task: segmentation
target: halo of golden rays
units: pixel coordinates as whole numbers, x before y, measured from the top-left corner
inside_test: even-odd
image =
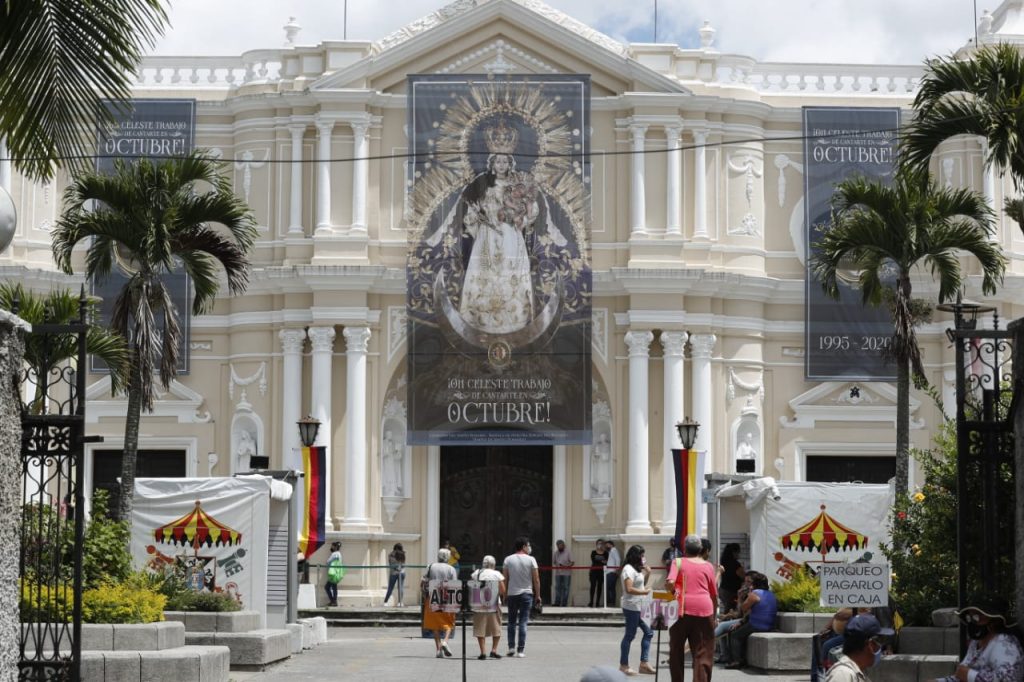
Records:
[[[469,149],[473,133],[483,121],[502,114],[517,118],[533,129],[537,140],[536,158],[530,172],[539,188],[544,191],[550,201],[556,202],[571,222],[575,241],[583,258],[587,258],[587,187],[580,162],[574,159],[574,141],[573,124],[582,125],[584,121],[575,121],[559,107],[560,95],[550,96],[540,83],[521,81],[489,81],[471,84],[466,94],[451,93],[450,102],[441,105],[446,115],[436,126],[437,135],[426,170],[414,179],[409,217],[413,245],[419,243],[431,220],[445,200],[471,182],[476,174],[470,156],[486,151]]]

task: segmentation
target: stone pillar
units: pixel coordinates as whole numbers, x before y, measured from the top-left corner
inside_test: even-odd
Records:
[[[671,448],[682,448],[675,424],[685,416],[684,385],[684,349],[688,336],[686,332],[678,331],[663,331],[660,336],[660,341],[663,347],[664,373],[664,405],[663,488],[663,506],[661,534],[674,534],[676,514],[676,491],[674,466],[670,453]]]
[[[366,359],[369,339],[371,335],[370,329],[366,327],[345,327],[343,331],[346,342],[346,354],[347,366],[346,389],[346,496],[344,524],[349,525],[366,525],[368,521],[366,495],[368,484],[367,475],[366,423],[367,377]]]
[[[282,398],[281,447],[283,468],[303,471],[303,462],[297,422],[301,417],[302,393],[302,352],[306,333],[304,329],[281,329],[278,334],[282,347]],[[294,514],[301,514],[304,494],[297,488],[292,497],[291,504]]]
[[[0,188],[6,189],[9,194],[11,191],[11,164],[8,146],[7,147],[6,137],[0,136]]]
[[[21,460],[22,432],[20,409],[21,397],[18,393],[20,384],[14,379],[21,371],[25,345],[23,337],[29,326],[12,314],[0,310],[0,452],[3,456],[0,462],[0,510],[8,521],[0,525],[0,541],[5,549],[0,565],[0,607],[7,616],[0,621],[0,680],[18,680],[18,660],[20,629],[18,615],[20,591],[19,587],[19,555],[16,550],[20,544],[20,524],[14,519],[21,519],[21,510],[24,502]],[[79,497],[80,512],[85,501]]]
[[[427,479],[426,490],[427,494],[425,539],[422,559],[422,563],[428,565],[436,560],[437,551],[440,547],[439,529],[440,519],[440,446],[427,446],[427,454],[426,473]]]
[[[333,529],[332,502],[333,485],[331,472],[334,455],[332,422],[332,367],[333,345],[336,334],[333,326],[309,328],[308,333],[312,348],[311,371],[311,415],[321,422],[315,444],[327,447],[325,470],[324,474],[327,488],[325,498],[325,515],[327,528]]]
[[[695,212],[693,238],[698,239],[708,239],[707,218],[706,162],[706,150],[704,146],[707,141],[707,133],[703,131],[694,131],[695,146],[694,153],[694,208]]]
[[[715,334],[695,334],[690,337],[692,360],[692,411],[693,417],[700,425],[694,447],[697,451],[709,451],[713,444],[711,436],[713,429],[711,359],[716,339]]]
[[[680,144],[680,135],[682,130],[681,126],[669,126],[665,128],[668,149],[667,154],[666,191],[667,200],[666,225],[666,235],[681,236],[681,186],[682,152]]]
[[[367,200],[369,156],[369,122],[350,122],[354,138],[353,152],[353,183],[352,206],[352,222],[351,229],[356,232],[366,232],[367,228],[366,210],[367,206]]]
[[[652,533],[649,517],[649,444],[648,375],[649,347],[653,339],[653,333],[649,331],[631,331],[626,333],[625,340],[629,350],[629,436],[628,459],[628,517],[625,530],[627,534]]]
[[[553,450],[553,491],[552,514],[552,542],[562,539],[566,541],[567,527],[567,510],[568,506],[567,499],[569,487],[567,477],[567,458],[565,445],[554,445]],[[571,543],[567,539],[567,545]]]
[[[986,138],[981,138],[982,164],[983,162],[982,176],[983,194],[991,208],[998,213],[997,209],[995,191],[997,181],[996,168],[994,164],[988,166],[984,165],[989,153],[989,145]],[[998,219],[993,222],[994,230],[990,239],[998,242],[1000,238],[1000,222]]]
[[[631,157],[632,171],[630,194],[630,220],[631,236],[646,235],[645,163],[645,136],[648,126],[640,125],[630,125],[629,129],[632,142],[632,153]]]
[[[317,120],[316,126],[318,133],[316,223],[316,233],[320,235],[328,235],[332,234],[331,221],[331,158],[332,154],[331,143],[331,136],[334,125],[334,121]]]
[[[306,124],[293,124],[288,126],[291,134],[291,168],[290,207],[288,235],[292,237],[302,236],[304,232],[302,225],[302,181],[303,175],[302,152],[302,143],[304,132],[306,128]]]

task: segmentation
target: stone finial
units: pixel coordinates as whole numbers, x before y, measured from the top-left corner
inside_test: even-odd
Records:
[[[977,30],[978,29],[979,42],[991,37],[993,30],[993,17],[988,9],[984,10],[978,22]]]
[[[699,30],[701,49],[711,49],[716,31],[711,25],[710,21],[705,20],[702,27]]]
[[[290,47],[294,46],[297,37],[302,28],[300,24],[296,21],[296,17],[291,16],[286,24],[282,27],[286,35],[285,47]]]

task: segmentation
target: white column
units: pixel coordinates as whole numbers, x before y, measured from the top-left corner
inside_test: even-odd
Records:
[[[645,137],[647,126],[641,125],[630,125],[629,129],[632,141],[632,176],[630,192],[630,226],[632,235],[646,235],[645,168]]]
[[[366,211],[367,201],[369,154],[369,140],[368,131],[370,126],[368,122],[354,122],[350,124],[354,134],[352,221],[351,230],[364,233],[367,229]]]
[[[0,188],[6,189],[9,194],[11,191],[11,162],[9,156],[9,150],[7,144],[6,137],[0,136]]]
[[[706,163],[706,150],[704,146],[707,140],[707,133],[703,131],[694,131],[695,144],[694,183],[694,204],[695,210],[693,235],[695,239],[708,239],[707,218]]]
[[[680,142],[681,126],[669,126],[665,128],[668,150],[666,180],[667,212],[666,235],[681,235],[681,186],[682,152]]]
[[[676,423],[685,417],[684,385],[684,349],[688,336],[686,332],[674,331],[663,331],[660,336],[660,341],[663,347],[664,365],[664,405],[663,490],[663,506],[661,534],[674,534],[676,514],[676,491],[674,465],[669,451],[673,448],[681,448]]]
[[[990,207],[995,211],[997,210],[995,193],[996,179],[996,169],[995,164],[988,166],[984,165],[989,153],[989,146],[986,138],[981,138],[982,164],[983,162],[982,174],[983,195],[986,199]],[[993,233],[990,239],[993,241],[999,241],[1000,236],[999,232],[1000,222],[998,216],[993,223],[994,227]]]
[[[692,358],[692,416],[700,425],[694,446],[695,450],[709,452],[714,442],[711,436],[713,430],[712,417],[712,390],[711,359],[716,339],[715,334],[692,334],[690,339]]]
[[[629,350],[629,427],[628,470],[628,516],[626,527],[626,534],[653,532],[649,520],[649,473],[648,466],[649,456],[648,417],[648,375],[649,347],[654,338],[651,331],[631,331],[626,333],[625,340]]]
[[[371,335],[370,329],[366,327],[345,327],[343,332],[346,342],[347,375],[346,380],[346,497],[344,522],[349,525],[365,525],[368,520],[366,501],[367,478],[366,422],[367,376],[366,359],[369,339]]]
[[[572,544],[566,537],[567,526],[566,522],[567,516],[567,493],[568,489],[567,474],[567,464],[566,445],[554,445],[553,450],[553,469],[552,524],[552,542],[561,539],[566,540],[567,544]]]
[[[440,446],[427,446],[427,470],[426,474],[427,480],[426,490],[427,494],[427,503],[425,536],[425,543],[423,557],[423,564],[429,564],[435,560],[437,551],[440,546],[439,530],[440,516]]]
[[[332,409],[332,366],[333,344],[336,334],[332,326],[326,327],[311,327],[308,331],[312,349],[311,372],[311,415],[321,422],[315,445],[327,446],[325,476],[327,488],[325,498],[325,515],[327,528],[333,529],[332,504],[333,484],[331,474],[334,455],[333,446],[333,433],[331,421]]]
[[[303,175],[302,152],[302,143],[304,132],[306,128],[306,124],[293,124],[288,127],[291,134],[291,161],[290,216],[288,232],[289,236],[301,236],[304,232],[302,225],[302,179]]]
[[[297,422],[301,416],[302,392],[302,353],[306,332],[302,329],[281,329],[278,335],[282,345],[283,356],[282,369],[282,402],[281,447],[283,468],[302,471],[303,466]],[[302,506],[304,502],[300,489],[292,497],[291,505],[294,513],[301,514]]]
[[[330,162],[332,153],[331,146],[331,136],[334,125],[333,121],[317,120],[316,125],[318,136],[317,183],[316,218],[316,232],[323,235],[330,235],[332,231],[331,226],[331,166]]]

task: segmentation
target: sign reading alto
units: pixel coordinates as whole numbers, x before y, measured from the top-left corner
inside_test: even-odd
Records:
[[[98,131],[96,171],[112,175],[117,159],[129,163],[142,158],[149,158],[155,164],[168,158],[191,153],[195,145],[196,101],[191,99],[134,99],[103,102],[114,120],[113,124]],[[181,336],[178,352],[178,374],[188,374],[191,312],[189,297],[190,280],[182,269],[165,277],[165,282],[177,311]],[[92,281],[92,293],[101,299],[100,310],[101,324],[110,327],[115,301],[133,273],[130,259],[118,257],[115,266],[106,277]],[[90,372],[105,372],[109,369],[96,355],[90,355]],[[162,334],[163,320],[158,318],[157,323]]]
[[[591,273],[589,255],[589,76],[410,76],[409,136],[413,158],[410,168],[411,199],[408,214],[411,231],[407,275],[409,444],[590,444],[591,435]]]
[[[862,108],[804,107],[803,113],[806,231],[806,253],[808,264],[823,230],[830,222],[832,197],[836,183],[856,175],[888,184],[894,174],[900,115],[899,108]],[[861,292],[857,284],[858,273],[848,270],[839,272],[840,297],[836,301],[825,294],[821,286],[808,269],[806,280],[805,375],[808,380],[895,380],[895,367],[886,361],[886,352],[891,342],[893,327],[887,308],[863,305]]]

